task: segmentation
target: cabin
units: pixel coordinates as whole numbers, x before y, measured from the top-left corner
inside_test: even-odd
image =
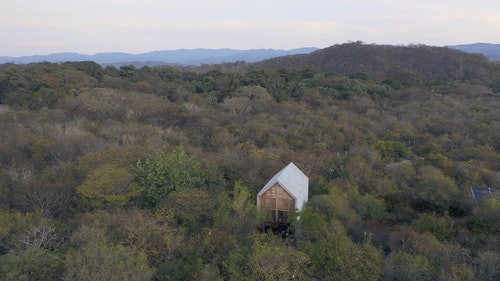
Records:
[[[272,177],[257,195],[257,206],[266,210],[268,215],[268,219],[276,223],[286,223],[290,214],[303,209],[308,200],[308,178],[294,163],[289,163],[289,164]]]

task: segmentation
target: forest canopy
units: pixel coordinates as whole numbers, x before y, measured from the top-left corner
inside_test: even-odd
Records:
[[[450,49],[424,46],[379,46],[356,42],[323,49],[308,55],[289,56],[252,64],[242,62],[194,67],[103,67],[93,62],[40,63],[24,65],[0,64],[0,280],[225,280],[447,280],[496,280],[500,278],[500,202],[498,196],[477,202],[471,198],[470,186],[489,186],[497,195],[500,189],[500,67],[479,55],[471,55]],[[298,221],[293,219],[287,236],[259,231],[266,222],[256,203],[256,194],[272,176],[291,161],[309,176],[309,201]]]

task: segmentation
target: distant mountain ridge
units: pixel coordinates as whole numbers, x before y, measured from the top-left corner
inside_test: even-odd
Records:
[[[115,52],[99,53],[92,55],[81,54],[73,52],[65,52],[46,55],[37,55],[17,57],[7,56],[0,56],[0,63],[15,63],[22,64],[42,62],[50,62],[54,63],[72,61],[93,61],[104,66],[109,65],[122,66],[131,64],[136,66],[187,65],[192,65],[228,63],[239,61],[244,61],[250,63],[258,62],[283,56],[309,54],[321,49],[312,47],[305,47],[287,50],[279,49],[259,49],[239,50],[227,48],[213,49],[200,48],[194,49],[161,50],[135,54],[120,52]],[[484,55],[491,61],[500,61],[500,44],[482,43],[476,43],[472,44],[450,45],[445,47],[450,49],[459,50],[467,53],[480,54]]]
[[[276,57],[289,55],[306,54],[318,50],[318,48],[312,47],[307,47],[288,50],[276,49],[261,49],[239,50],[226,48],[222,49],[189,49],[167,50],[155,51],[137,54],[124,53],[120,52],[100,53],[92,55],[88,55],[68,52],[64,53],[57,53],[46,55],[38,55],[19,57],[5,57],[0,56],[0,63],[10,63],[10,62],[22,64],[41,62],[52,62],[54,63],[72,61],[93,61],[102,65],[123,65],[127,64],[150,65],[164,65],[168,64],[179,65],[191,65],[212,64],[241,61],[250,62],[256,62]]]
[[[447,46],[450,48],[463,51],[469,53],[476,53],[485,55],[490,61],[500,61],[500,44],[482,43],[475,43],[473,44],[467,44],[457,45]]]

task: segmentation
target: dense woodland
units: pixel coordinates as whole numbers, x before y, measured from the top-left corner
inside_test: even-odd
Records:
[[[470,186],[486,186],[500,190],[500,67],[479,55],[472,55],[449,49],[424,46],[379,46],[356,42],[323,49],[308,55],[289,56],[252,64],[242,62],[194,67],[103,67],[93,62],[41,63],[24,65],[0,64],[0,280],[500,280],[500,202],[498,197],[477,204],[471,199]],[[310,178],[309,201],[298,220],[292,219],[288,235],[259,232],[266,219],[256,207],[256,194],[272,176],[292,161]]]

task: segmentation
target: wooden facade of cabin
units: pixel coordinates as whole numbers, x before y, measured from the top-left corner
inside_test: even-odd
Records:
[[[275,184],[260,196],[260,205],[267,210],[268,218],[273,221],[277,221],[281,222],[283,221],[287,221],[289,212],[295,212],[295,199],[279,184]]]

